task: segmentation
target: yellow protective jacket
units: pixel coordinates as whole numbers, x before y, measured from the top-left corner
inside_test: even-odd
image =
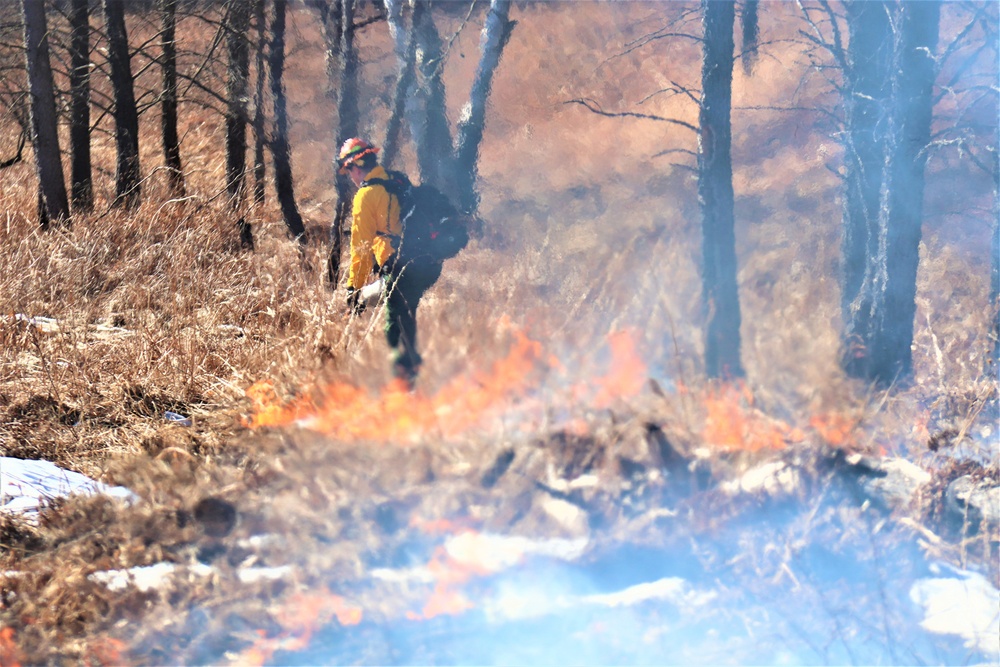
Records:
[[[364,286],[373,267],[373,262],[377,262],[380,266],[385,265],[394,252],[391,236],[398,238],[401,234],[400,213],[399,203],[396,197],[389,194],[385,188],[379,185],[359,188],[353,199],[351,237],[351,255],[348,288],[359,289]],[[388,174],[382,166],[377,166],[365,176],[365,180],[372,179],[388,179]]]

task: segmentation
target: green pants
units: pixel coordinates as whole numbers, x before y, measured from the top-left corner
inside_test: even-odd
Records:
[[[411,383],[417,376],[422,360],[417,350],[417,332],[416,311],[420,300],[424,294],[438,279],[442,268],[440,263],[430,263],[410,262],[401,269],[395,269],[386,276],[386,339],[393,352],[393,368],[394,376]]]

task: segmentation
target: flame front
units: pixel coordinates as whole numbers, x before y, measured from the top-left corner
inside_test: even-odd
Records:
[[[393,382],[377,394],[345,382],[333,383],[310,392],[316,398],[301,398],[282,405],[270,382],[260,381],[245,391],[255,410],[248,424],[253,427],[296,425],[347,441],[408,442],[430,433],[443,437],[454,437],[486,424],[497,416],[510,414],[517,400],[528,405],[531,392],[541,386],[543,370],[556,368],[565,373],[565,368],[553,354],[544,355],[540,343],[515,330],[513,347],[507,356],[494,364],[490,370],[456,378],[432,396],[409,392],[401,383]],[[628,331],[610,335],[611,362],[606,374],[571,388],[577,405],[583,397],[591,407],[608,407],[616,398],[636,395],[644,384],[646,368]]]
[[[20,667],[20,652],[14,638],[14,630],[10,627],[4,627],[0,629],[0,667]]]
[[[755,408],[752,394],[743,382],[723,385],[706,391],[703,399],[706,415],[702,436],[706,444],[728,450],[757,451],[771,449],[783,449],[791,442],[801,442],[805,436],[801,430],[783,422],[769,417]]]
[[[279,651],[301,651],[309,647],[313,633],[329,624],[334,618],[342,626],[357,626],[362,620],[362,610],[346,602],[344,598],[327,590],[314,593],[295,595],[285,604],[276,616],[276,620],[284,630],[275,637],[268,637],[263,631],[259,631],[260,637],[252,646],[241,654],[236,664],[259,666],[266,664]]]

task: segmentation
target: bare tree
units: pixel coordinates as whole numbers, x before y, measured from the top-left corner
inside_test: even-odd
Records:
[[[737,269],[734,224],[734,201],[731,153],[731,109],[734,48],[735,2],[724,0],[702,0],[704,34],[703,38],[702,95],[699,113],[698,195],[702,216],[703,280],[703,301],[706,309],[705,356],[706,371],[709,377],[735,378],[743,376],[740,354],[740,329],[741,317],[736,275]]]
[[[732,77],[735,60],[735,33],[736,3],[732,0],[703,0],[700,7],[702,36],[675,30],[674,24],[687,17],[683,11],[677,21],[634,42],[628,50],[634,50],[652,41],[666,37],[697,40],[702,46],[701,95],[682,84],[671,82],[669,92],[682,95],[698,105],[699,123],[695,126],[681,119],[636,112],[606,112],[590,99],[571,100],[602,116],[637,118],[669,123],[690,130],[698,136],[698,153],[683,149],[671,149],[665,152],[693,155],[697,158],[698,196],[701,215],[702,247],[702,299],[705,312],[705,370],[709,378],[733,379],[742,377],[740,325],[741,317],[737,279],[737,260],[735,244],[735,219],[731,148]],[[758,3],[754,0],[747,0],[742,6],[743,65],[747,73],[751,71],[758,45]]]
[[[285,50],[286,0],[274,0],[273,7],[274,13],[271,30],[272,38],[270,48],[270,78],[274,109],[274,131],[271,143],[271,150],[274,160],[275,184],[277,196],[284,220],[289,233],[295,240],[304,245],[307,241],[303,220],[295,202],[288,129],[287,103],[283,83],[283,77]]]
[[[935,1],[917,3],[863,2],[855,0],[846,4],[850,37],[845,75],[846,129],[846,189],[844,223],[842,304],[845,343],[844,368],[849,375],[887,385],[911,373],[916,280],[923,213],[924,169],[930,137],[940,5]]]
[[[89,0],[72,0],[69,16],[71,33],[70,56],[70,83],[71,99],[70,122],[71,172],[71,197],[74,210],[89,211],[93,205],[92,165],[91,161],[90,108],[91,101],[90,90],[90,15]]]
[[[138,124],[138,113],[135,96],[130,53],[124,12],[125,0],[104,0],[104,12],[107,25],[108,53],[111,81],[114,94],[114,113],[117,156],[115,205],[122,205],[133,210],[140,202],[141,191]]]
[[[265,200],[265,179],[266,175],[265,154],[266,133],[264,108],[265,72],[264,66],[266,43],[266,13],[265,0],[253,0],[254,21],[257,29],[256,72],[253,125],[254,131],[253,201],[255,205],[263,204]]]
[[[225,28],[228,58],[227,75],[227,108],[225,120],[226,186],[231,207],[238,215],[237,225],[241,244],[244,248],[253,249],[254,245],[251,224],[246,220],[244,208],[245,193],[247,108],[246,100],[249,75],[249,47],[248,34],[251,16],[251,5],[243,0],[228,0],[226,8]]]
[[[180,154],[178,128],[178,100],[176,54],[176,20],[177,0],[160,0],[161,30],[160,34],[162,78],[161,124],[164,160],[168,175],[168,182],[171,193],[175,196],[184,196],[185,187]]]
[[[47,228],[49,220],[69,222],[69,206],[62,168],[57,126],[57,119],[52,71],[49,58],[48,29],[44,3],[39,0],[21,0],[27,72],[31,101],[30,108],[33,145],[39,182],[39,212],[41,225]]]
[[[492,85],[492,80],[505,47],[509,40],[516,22],[509,20],[510,0],[492,0],[481,38],[481,56],[470,95],[470,99],[458,128],[457,143],[455,154],[455,176],[460,210],[471,213],[478,209],[479,197],[476,191],[479,152],[485,129],[487,104]]]

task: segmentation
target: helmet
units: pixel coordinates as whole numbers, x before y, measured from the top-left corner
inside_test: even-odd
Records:
[[[337,160],[340,173],[345,173],[348,166],[365,155],[370,154],[377,154],[380,149],[359,138],[350,138],[343,143]]]

